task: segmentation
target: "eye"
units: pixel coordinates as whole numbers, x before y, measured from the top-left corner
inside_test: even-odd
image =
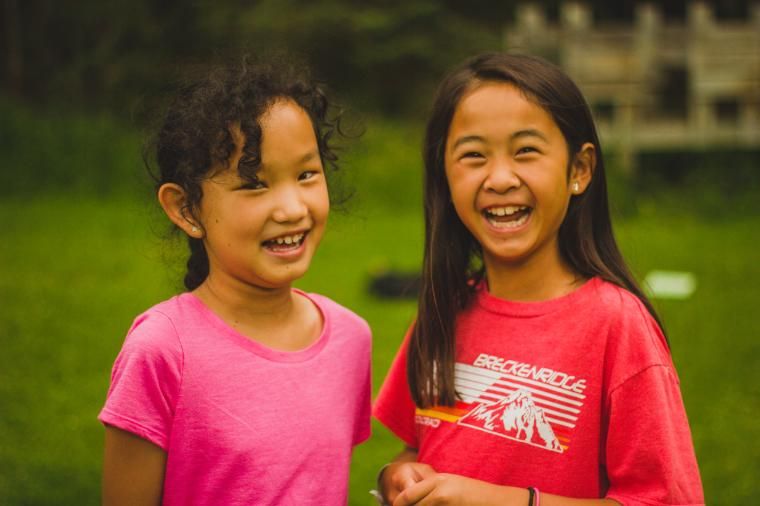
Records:
[[[312,179],[318,175],[320,171],[316,170],[307,170],[299,174],[298,179],[300,181],[304,181]]]
[[[473,151],[469,151],[462,154],[460,158],[463,159],[481,159],[485,157],[480,152],[474,151]]]
[[[241,185],[240,189],[245,190],[257,190],[266,188],[266,184],[262,180],[258,179],[253,179],[248,181]]]
[[[530,146],[526,146],[519,149],[516,154],[518,155],[525,154],[533,153],[537,153],[540,151],[534,147]]]

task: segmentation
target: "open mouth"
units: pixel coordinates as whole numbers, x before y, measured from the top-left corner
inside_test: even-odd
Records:
[[[262,244],[264,248],[274,252],[285,252],[295,250],[301,247],[307,234],[306,232],[280,236],[263,242]]]
[[[491,207],[484,210],[483,214],[487,221],[494,227],[507,229],[512,228],[516,228],[526,223],[528,220],[533,209],[528,206],[503,206],[501,207]]]

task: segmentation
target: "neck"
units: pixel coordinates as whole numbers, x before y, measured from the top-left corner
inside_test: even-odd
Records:
[[[252,284],[231,276],[222,270],[214,269],[213,263],[208,278],[193,292],[201,301],[218,316],[241,335],[268,347],[283,351],[295,351],[304,349],[317,340],[321,334],[323,327],[322,316],[316,306],[305,297],[301,297],[293,292],[290,282],[271,288]]]
[[[583,284],[585,280],[577,274],[562,260],[557,246],[540,251],[520,262],[511,263],[485,256],[484,260],[489,291],[494,296],[505,299],[524,302],[531,302],[548,300],[562,296],[573,291]]]
[[[268,288],[255,286],[232,279],[222,279],[221,275],[216,275],[212,272],[208,277],[193,293],[221,317],[235,327],[281,321],[292,313],[294,304],[292,290],[290,285],[274,288]]]

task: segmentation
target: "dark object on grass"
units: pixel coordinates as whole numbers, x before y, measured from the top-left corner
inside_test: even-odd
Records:
[[[382,271],[377,273],[372,274],[370,278],[369,289],[370,293],[378,297],[385,298],[397,298],[416,299],[420,286],[420,273],[409,273],[394,271]]]

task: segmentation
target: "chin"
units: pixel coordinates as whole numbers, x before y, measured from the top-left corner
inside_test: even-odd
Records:
[[[308,271],[308,266],[302,267],[295,268],[281,275],[276,278],[276,282],[278,286],[283,286],[290,285],[295,282],[304,277]]]

